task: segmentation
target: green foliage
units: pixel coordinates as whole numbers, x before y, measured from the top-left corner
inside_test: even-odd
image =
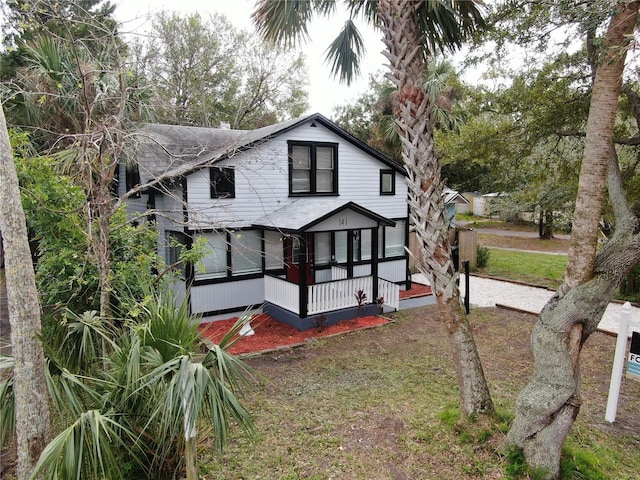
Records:
[[[34,252],[37,284],[46,316],[67,308],[78,315],[86,311],[99,310],[98,271],[90,256],[87,229],[97,229],[96,221],[89,223],[86,217],[86,196],[70,177],[60,173],[55,159],[34,155],[27,134],[11,131],[11,137],[21,189],[23,205]],[[144,286],[153,277],[152,272],[158,261],[155,253],[157,232],[153,226],[143,223],[136,225],[128,224],[123,207],[112,216],[110,237],[112,277],[112,288],[118,293],[112,306],[126,312],[132,303],[121,305],[124,298],[141,299],[144,295]]]
[[[60,326],[64,334],[49,339],[47,379],[52,400],[59,413],[62,430],[43,451],[33,476],[41,473],[48,478],[97,478],[114,479],[125,478],[125,464],[130,476],[138,478],[172,478],[181,472],[186,438],[197,438],[197,427],[205,426],[205,432],[212,432],[212,438],[217,449],[221,450],[228,440],[230,421],[252,432],[252,419],[235,394],[247,383],[250,372],[244,364],[226,351],[249,318],[240,319],[219,345],[212,345],[205,354],[198,353],[202,341],[198,328],[198,319],[189,315],[186,302],[177,303],[170,293],[158,293],[146,288],[147,296],[139,307],[136,318],[125,318],[117,329],[91,311],[79,316],[71,315]],[[7,410],[11,405],[2,397],[2,408]],[[3,413],[3,422],[12,418]]]
[[[87,372],[95,373],[95,369],[100,367],[100,362],[106,354],[105,346],[114,347],[113,339],[119,332],[113,327],[111,323],[100,317],[96,311],[87,311],[79,315],[71,311],[67,311],[59,323],[52,323],[51,329],[46,341],[42,342],[46,353],[49,358],[54,360],[54,364],[63,366],[74,373]]]
[[[545,254],[493,249],[489,249],[491,260],[483,270],[482,273],[492,276],[544,286],[551,288],[557,288],[561,282],[566,269],[567,257],[563,255]]]
[[[13,358],[8,356],[0,355],[0,448],[3,448],[10,443],[13,439],[15,431],[15,407],[13,391],[13,377],[9,373],[13,368]]]
[[[400,138],[395,129],[395,117],[393,113],[392,100],[396,89],[391,82],[384,78],[383,72],[369,76],[369,91],[359,96],[352,103],[336,107],[334,111],[335,121],[342,127],[364,142],[392,157],[398,162],[402,161],[402,149]],[[464,116],[453,107],[458,100],[462,93],[462,87],[451,64],[445,60],[439,59],[428,64],[423,80],[423,86],[427,94],[433,100],[434,116],[437,130],[457,130],[464,121]]]
[[[438,420],[445,424],[447,427],[453,428],[457,424],[460,419],[461,415],[460,406],[450,406],[438,412],[436,416]]]
[[[153,28],[149,40],[136,46],[141,75],[154,85],[158,99],[156,113],[160,122],[215,127],[222,122],[228,122],[232,128],[243,129],[257,128],[300,115],[308,108],[303,56],[285,52],[265,42],[260,41],[250,34],[236,29],[224,15],[215,14],[205,18],[197,13],[182,16],[175,13],[162,12],[153,19]]]
[[[485,268],[488,264],[491,254],[490,250],[488,248],[478,244],[477,249],[477,268]]]
[[[401,163],[401,145],[395,130],[391,103],[392,95],[395,89],[391,82],[385,79],[382,71],[376,74],[369,77],[368,91],[362,94],[349,104],[339,106],[334,109],[333,116],[336,123],[362,141],[393,158]]]
[[[93,51],[98,51],[102,46],[96,36],[96,31],[115,33],[117,29],[117,23],[112,17],[115,7],[114,3],[97,0],[65,0],[53,2],[30,2],[22,0],[10,0],[5,3],[7,8],[2,12],[6,14],[7,21],[2,41],[5,48],[0,58],[1,79],[6,80],[14,77],[18,68],[24,65],[24,50],[25,44],[44,32],[52,33],[62,38],[70,35],[78,41],[86,42]],[[68,21],[60,21],[59,15],[63,17]]]
[[[622,281],[620,285],[619,290],[617,297],[624,298],[630,300],[636,300],[640,299],[640,266],[636,266],[636,267],[632,269]]]
[[[560,470],[562,479],[583,480],[605,480],[612,477],[600,467],[600,460],[596,453],[582,449],[575,449],[568,445],[563,448],[563,452]],[[510,445],[505,455],[505,477],[509,480],[525,479],[538,480],[543,480],[547,478],[546,473],[542,470],[538,469],[534,470],[527,464],[521,449],[514,445]]]
[[[591,451],[587,451],[583,449],[575,449],[570,445],[566,445],[563,449],[563,455],[560,468],[562,478],[577,480],[606,480],[611,478],[608,472],[601,467],[601,461],[597,454]]]
[[[532,480],[543,480],[547,477],[544,471],[532,471],[530,467],[527,464],[521,449],[514,445],[510,445],[505,455],[506,464],[505,465],[505,476],[507,480],[529,479]]]
[[[118,415],[105,415],[97,410],[90,410],[81,414],[77,420],[53,439],[43,451],[33,471],[31,478],[36,480],[42,474],[47,478],[97,478],[119,479],[124,478],[118,453],[119,450],[128,450],[130,445],[135,443],[136,439],[133,433],[124,429],[117,419]]]

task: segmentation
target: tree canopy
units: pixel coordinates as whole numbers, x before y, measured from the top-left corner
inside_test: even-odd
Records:
[[[148,40],[138,44],[137,50],[141,72],[156,89],[156,117],[159,122],[216,127],[222,122],[230,123],[231,128],[244,129],[256,128],[301,115],[307,108],[306,76],[304,59],[301,54],[292,55],[288,52],[282,52],[233,26],[223,15],[213,14],[206,18],[197,13],[184,16],[163,11],[154,18]]]

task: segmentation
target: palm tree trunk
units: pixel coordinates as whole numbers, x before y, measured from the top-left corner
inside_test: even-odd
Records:
[[[597,68],[593,88],[571,240],[567,270],[563,284],[541,313],[532,335],[534,358],[534,372],[530,383],[523,389],[516,403],[516,417],[505,441],[507,445],[515,445],[521,449],[529,465],[545,471],[548,479],[558,478],[560,473],[560,459],[562,447],[579,411],[581,402],[579,360],[582,345],[595,330],[620,281],[632,267],[640,261],[640,238],[635,231],[638,219],[631,214],[626,203],[613,143],[613,129],[621,88],[627,45],[635,30],[640,2],[624,2],[619,2],[606,34],[606,55]],[[608,176],[609,192],[616,216],[616,233],[600,253],[596,255],[598,228]]]
[[[0,229],[3,239],[6,280],[11,330],[12,351],[14,358],[13,374],[16,416],[17,452],[18,456],[17,471],[17,478],[21,480],[29,478],[33,468],[49,440],[50,428],[49,401],[45,376],[44,353],[38,336],[41,330],[40,315],[40,306],[29,245],[25,218],[21,203],[18,181],[6,127],[4,112],[0,108]]]
[[[435,120],[433,113],[433,101],[424,92],[423,79],[426,63],[415,12],[421,2],[403,2],[399,0],[380,0],[378,10],[386,48],[385,54],[390,63],[391,73],[389,77],[397,87],[394,109],[397,118],[396,125],[403,147],[403,158],[408,176],[410,218],[416,229],[421,248],[421,256],[415,260],[418,268],[429,280],[435,295],[441,318],[444,322],[452,345],[455,366],[460,390],[461,408],[464,415],[493,412],[493,406],[473,336],[460,297],[448,235],[448,221],[445,210],[443,195],[444,184],[441,173],[433,135]]]
[[[185,460],[186,480],[198,480],[199,476],[198,474],[197,459],[197,441],[196,437],[187,437],[185,444]]]

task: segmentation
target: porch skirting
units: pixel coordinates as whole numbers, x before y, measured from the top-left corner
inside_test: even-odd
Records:
[[[321,321],[324,326],[333,325],[344,320],[350,320],[358,317],[374,315],[378,315],[378,307],[374,304],[368,304],[361,307],[352,307],[321,313],[304,318],[300,318],[297,314],[276,305],[266,302],[262,310],[272,317],[297,329],[303,331],[315,328]]]

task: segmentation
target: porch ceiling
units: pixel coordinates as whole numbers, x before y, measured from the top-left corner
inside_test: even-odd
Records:
[[[395,222],[361,206],[353,202],[335,199],[299,199],[255,221],[253,227],[278,230],[290,233],[299,233],[315,231],[334,231],[364,228],[372,228],[376,226],[394,226]]]

